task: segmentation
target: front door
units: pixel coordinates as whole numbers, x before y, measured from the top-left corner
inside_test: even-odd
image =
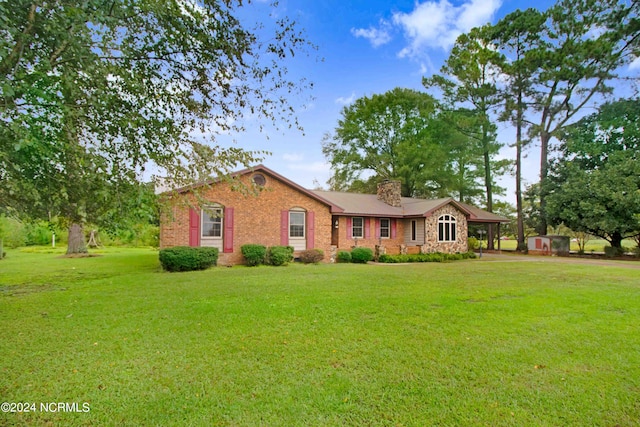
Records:
[[[332,237],[331,244],[334,246],[338,246],[339,242],[339,226],[338,228],[339,221],[339,217],[337,216],[332,216],[332,220],[331,224],[332,230]]]

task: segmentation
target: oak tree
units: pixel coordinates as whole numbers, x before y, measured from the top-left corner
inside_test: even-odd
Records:
[[[552,224],[563,223],[574,231],[588,233],[606,239],[614,248],[620,248],[623,239],[640,235],[640,124],[638,120],[640,113],[640,100],[621,100],[603,106],[599,112],[586,117],[567,129],[562,138],[561,148],[562,156],[553,163],[546,186],[547,196],[546,214]]]
[[[334,174],[330,182],[334,190],[362,190],[375,191],[375,183],[383,179],[399,179],[402,183],[401,191],[403,196],[414,197],[438,195],[442,193],[444,186],[441,181],[446,164],[446,153],[438,133],[441,128],[437,126],[435,100],[429,95],[408,89],[397,88],[385,93],[357,99],[354,103],[345,107],[333,134],[326,135],[323,141],[323,153],[331,164]]]

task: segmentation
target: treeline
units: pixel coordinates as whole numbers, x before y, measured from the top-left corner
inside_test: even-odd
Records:
[[[93,243],[104,245],[143,246],[157,247],[159,243],[159,207],[153,184],[136,183],[126,186],[113,187],[108,202],[91,217],[91,221],[86,223],[82,238],[89,243],[92,232],[94,237]],[[68,233],[69,221],[64,216],[52,215],[44,218],[33,216],[29,210],[20,211],[7,206],[0,208],[0,237],[5,247],[11,248],[34,245],[52,245],[54,233],[56,246],[68,245]]]
[[[51,223],[46,221],[20,220],[14,217],[0,216],[0,239],[3,239],[4,248],[16,248],[26,246],[46,245],[59,247],[63,247],[67,244],[68,230],[61,226],[59,222]],[[159,226],[148,223],[137,223],[121,229],[106,231],[97,226],[93,227],[89,224],[86,228],[90,235],[85,237],[89,240],[91,231],[96,230],[96,242],[101,245],[110,246],[144,246],[157,247],[159,243]]]

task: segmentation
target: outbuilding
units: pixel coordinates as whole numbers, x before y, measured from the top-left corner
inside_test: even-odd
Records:
[[[550,255],[556,255],[565,256],[569,255],[570,249],[570,242],[568,236],[550,235],[541,235],[539,236],[533,236],[528,238],[528,252],[533,254]]]

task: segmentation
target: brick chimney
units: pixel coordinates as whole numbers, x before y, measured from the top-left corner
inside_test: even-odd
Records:
[[[396,207],[401,207],[401,182],[399,181],[389,180],[387,179],[377,184],[377,199],[382,201],[391,206]]]

